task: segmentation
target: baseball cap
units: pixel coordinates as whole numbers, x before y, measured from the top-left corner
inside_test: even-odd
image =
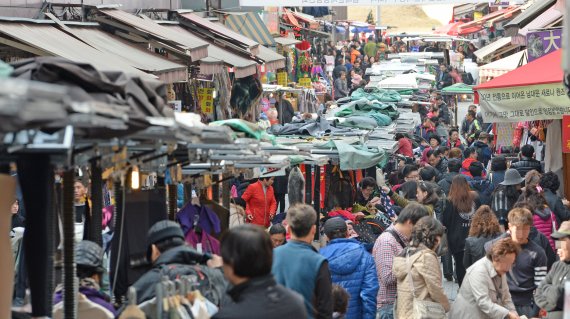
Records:
[[[347,227],[346,223],[342,218],[338,217],[334,217],[326,221],[324,225],[324,232],[327,236],[337,231],[342,231],[346,232],[347,231]]]
[[[558,231],[555,232],[551,234],[551,237],[555,239],[561,239],[566,237],[570,237],[570,221],[564,221],[559,228]]]

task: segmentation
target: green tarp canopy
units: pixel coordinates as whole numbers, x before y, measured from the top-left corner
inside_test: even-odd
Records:
[[[13,68],[9,65],[0,60],[0,78],[4,78],[9,77],[13,70]]]
[[[337,149],[339,154],[340,170],[351,170],[366,169],[377,165],[384,166],[389,157],[384,150],[376,148],[371,148],[361,145],[353,145],[340,141],[333,140],[321,145],[317,145],[316,148],[327,149]]]
[[[469,94],[474,94],[473,89],[474,86],[469,85],[462,83],[458,83],[442,89],[441,93],[444,95]]]

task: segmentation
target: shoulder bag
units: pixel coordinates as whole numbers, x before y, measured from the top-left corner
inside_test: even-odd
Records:
[[[406,248],[406,259],[408,266],[408,271],[410,282],[412,288],[413,304],[413,319],[443,319],[447,318],[445,310],[441,304],[439,303],[427,300],[421,300],[417,298],[412,276],[411,268],[411,264],[409,258],[409,248]]]

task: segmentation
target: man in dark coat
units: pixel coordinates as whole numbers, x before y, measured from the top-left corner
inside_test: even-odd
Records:
[[[454,177],[459,174],[461,167],[461,161],[458,159],[450,159],[448,162],[447,169],[448,167],[448,173],[444,174],[438,184],[446,195],[448,196],[451,185],[453,177]]]
[[[540,173],[543,173],[541,162],[534,159],[535,151],[533,145],[525,144],[521,149],[520,155],[520,159],[516,162],[512,162],[511,167],[517,170],[524,179],[525,174],[532,170],[536,170]]]

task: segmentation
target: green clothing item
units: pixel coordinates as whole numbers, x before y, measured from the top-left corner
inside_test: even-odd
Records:
[[[377,51],[378,51],[378,47],[376,43],[373,41],[369,41],[364,47],[364,53],[369,57],[376,57]]]
[[[324,144],[315,146],[318,148],[326,149],[328,148],[337,149],[339,154],[340,162],[340,169],[344,171],[349,170],[366,169],[378,165],[382,166],[386,164],[388,156],[384,150],[371,148],[361,145],[351,145],[345,142],[332,140]]]
[[[5,78],[9,77],[13,70],[13,67],[8,64],[5,63],[0,60],[0,78]]]
[[[361,88],[359,88],[352,93],[351,98],[354,101],[359,100],[365,98],[371,101],[388,102],[400,102],[402,99],[400,95],[397,91],[393,90],[388,90],[377,88],[368,89],[367,88],[368,92]]]
[[[267,133],[266,131],[260,129],[258,125],[239,119],[230,119],[228,120],[216,121],[209,124],[209,125],[214,126],[229,126],[232,130],[244,133],[250,138],[254,138],[258,140],[268,140],[275,144],[275,136]]]
[[[404,198],[398,194],[393,192],[392,192],[388,195],[394,200],[395,204],[403,208],[407,206],[411,201],[408,200]],[[434,207],[432,204],[424,205],[422,204],[427,211],[430,216],[434,216]]]
[[[369,116],[372,114],[382,114],[386,115],[393,120],[398,118],[399,114],[394,104],[390,103],[384,103],[376,101],[368,100],[363,98],[359,100],[351,102],[349,106],[335,113],[335,117],[362,116]],[[389,125],[390,123],[382,125]]]

